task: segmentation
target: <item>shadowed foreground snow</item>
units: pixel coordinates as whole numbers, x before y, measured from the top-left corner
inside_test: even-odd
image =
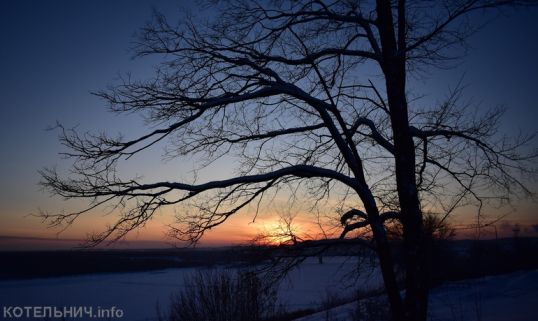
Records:
[[[454,282],[435,289],[432,293],[430,301],[430,321],[476,321],[529,321],[538,320],[538,270],[515,272],[507,275],[493,276],[467,281]]]
[[[429,321],[533,321],[538,320],[538,270],[532,270],[497,276],[493,276],[450,283],[432,290],[429,302]],[[357,306],[356,302],[333,308],[333,309],[298,319],[296,321],[327,321],[348,320]]]

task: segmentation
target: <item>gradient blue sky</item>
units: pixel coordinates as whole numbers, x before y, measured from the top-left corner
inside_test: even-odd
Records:
[[[62,203],[39,190],[37,170],[43,167],[63,163],[57,153],[62,150],[55,131],[46,131],[47,127],[59,121],[67,126],[78,126],[82,130],[104,130],[134,134],[141,132],[144,123],[135,116],[119,116],[108,113],[104,103],[89,93],[113,83],[119,73],[131,72],[135,78],[144,78],[151,74],[151,63],[146,60],[133,60],[129,50],[134,32],[150,19],[153,7],[171,16],[190,8],[188,2],[174,1],[104,1],[22,1],[0,1],[0,104],[1,108],[0,147],[0,235],[54,237],[54,231],[45,228],[37,219],[25,216],[38,208],[53,209],[63,207]],[[465,82],[469,84],[469,91],[485,105],[505,105],[509,107],[502,130],[512,132],[519,130],[530,132],[538,130],[538,9],[509,12],[488,26],[471,40],[473,48],[465,60],[455,68],[443,71],[435,70],[432,75],[420,80],[412,80],[412,85],[429,94],[424,101],[438,99],[465,74]],[[521,221],[525,224],[538,224],[536,202],[521,201],[517,213],[510,215],[509,222]],[[153,177],[166,177],[172,169],[176,173],[190,169],[190,163],[171,162],[164,165],[151,163]],[[98,219],[89,218],[63,234],[67,238],[81,238]],[[159,239],[159,224],[155,224],[153,232],[142,238]],[[132,171],[136,172],[137,164],[150,167],[147,159],[141,158],[134,161]],[[228,227],[237,235],[242,235],[241,228]],[[225,176],[226,171],[220,171],[220,175]],[[530,182],[534,190],[537,184]]]

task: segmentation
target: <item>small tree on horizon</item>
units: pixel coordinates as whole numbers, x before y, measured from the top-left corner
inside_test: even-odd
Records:
[[[357,237],[354,233],[366,227],[370,229],[391,308],[392,321],[426,321],[428,296],[426,243],[423,213],[435,210],[446,216],[464,204],[476,204],[481,208],[484,200],[506,199],[519,192],[531,193],[518,178],[519,173],[531,173],[535,152],[525,153],[524,147],[533,137],[506,138],[496,133],[503,109],[482,111],[465,102],[462,85],[450,92],[446,100],[435,106],[421,107],[414,104],[407,83],[410,73],[445,64],[479,26],[470,16],[501,7],[534,4],[534,1],[470,0],[442,1],[337,1],[233,1],[214,4],[221,14],[210,14],[204,23],[188,19],[173,25],[161,14],[141,30],[135,50],[139,56],[157,56],[162,59],[152,79],[141,81],[128,78],[113,88],[97,93],[118,113],[140,113],[156,128],[141,136],[128,139],[63,130],[61,139],[74,163],[71,174],[65,178],[52,169],[42,170],[43,185],[54,193],[69,199],[90,199],[90,206],[80,211],[65,213],[41,213],[53,225],[70,224],[79,216],[97,207],[111,205],[121,210],[119,221],[89,240],[94,244],[107,240],[117,240],[144,224],[162,207],[191,205],[191,211],[183,209],[178,213],[178,223],[170,229],[175,237],[195,243],[209,230],[252,204],[256,207],[265,197],[284,190],[301,191],[315,203],[336,194],[339,219],[342,225],[339,241]],[[224,156],[233,156],[238,161],[237,172],[230,178],[199,183],[179,181],[173,173],[168,181],[147,182],[138,178],[123,179],[116,171],[117,164],[162,142],[167,142],[167,157],[198,155],[208,164]],[[397,283],[385,224],[396,219],[402,225],[405,278],[403,296]],[[376,77],[366,76],[374,69]]]

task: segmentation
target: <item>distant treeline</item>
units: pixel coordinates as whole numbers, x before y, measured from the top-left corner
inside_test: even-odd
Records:
[[[473,278],[477,278],[489,275],[509,273],[520,270],[533,269],[538,269],[538,238],[517,238],[513,238],[482,240],[442,241],[434,245],[431,262],[432,264],[431,274],[432,286],[435,286],[445,281],[449,281]]]
[[[270,260],[272,256],[297,255],[297,251],[280,248],[256,247],[231,247],[227,248],[198,248],[150,250],[81,250],[59,251],[0,252],[0,279],[17,279],[51,277],[97,273],[130,272],[146,271],[171,268],[206,267],[217,265],[247,265],[258,264]],[[437,240],[432,243],[430,254],[431,272],[431,285],[435,286],[443,282],[512,272],[517,270],[538,268],[538,238],[509,238],[494,240]],[[316,254],[323,263],[322,256],[373,256],[371,250],[354,246],[331,248],[320,255]],[[397,241],[393,241],[393,254],[397,262],[402,259],[400,248]],[[316,253],[316,248],[307,248],[309,252]],[[311,255],[303,252],[302,255]]]
[[[34,278],[99,273],[122,272],[132,272],[171,268],[181,268],[199,266],[209,266],[217,264],[226,264],[233,260],[226,249],[175,249],[153,250],[79,250],[45,251],[0,252],[0,279],[11,279]]]

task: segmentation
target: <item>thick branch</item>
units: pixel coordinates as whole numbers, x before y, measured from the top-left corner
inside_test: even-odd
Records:
[[[348,224],[345,224],[344,229],[341,233],[340,238],[344,238],[350,232],[354,230],[362,228],[370,225],[371,223],[369,219],[365,218],[364,219],[362,215],[358,215],[363,219],[360,221]],[[399,212],[388,211],[390,212],[385,212],[379,215],[379,219],[381,223],[386,221],[395,219],[400,220],[401,216]],[[360,213],[365,214],[360,211],[356,210],[351,210],[354,211],[354,215]],[[352,212],[350,211],[345,214]]]

